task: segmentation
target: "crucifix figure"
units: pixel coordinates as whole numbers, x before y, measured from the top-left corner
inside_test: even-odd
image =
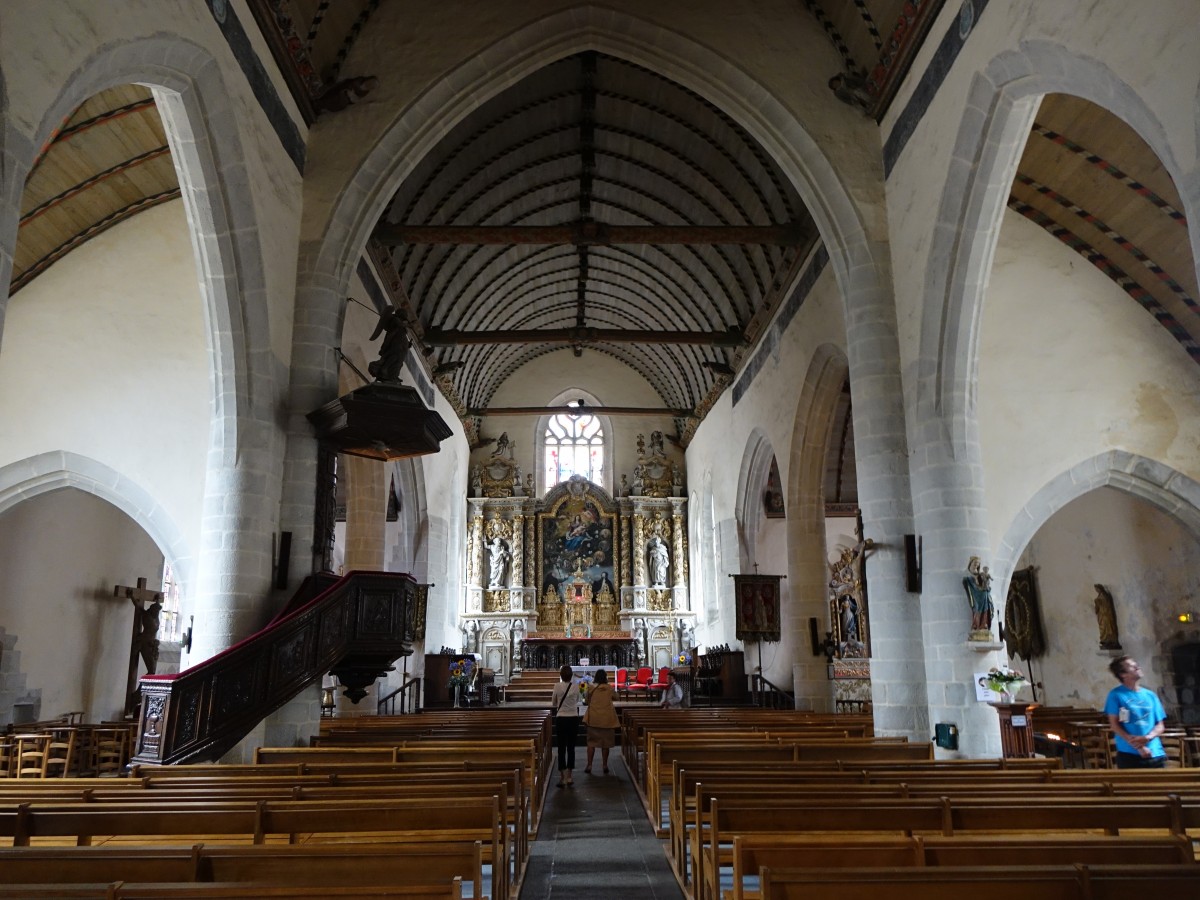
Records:
[[[146,588],[147,578],[138,578],[135,588],[118,584],[114,589],[114,597],[127,597],[134,607],[125,714],[130,716],[135,710],[139,659],[145,663],[147,674],[156,674],[159,646],[158,633],[164,593]]]

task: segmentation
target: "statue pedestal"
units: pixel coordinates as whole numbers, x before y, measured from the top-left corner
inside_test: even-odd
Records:
[[[1028,710],[1032,704],[1021,702],[989,702],[989,705],[996,709],[999,715],[1003,757],[1008,758],[1031,758],[1034,754],[1032,715]]]

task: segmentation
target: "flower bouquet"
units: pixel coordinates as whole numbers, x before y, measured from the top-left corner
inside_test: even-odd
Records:
[[[690,666],[692,663],[692,655],[686,651],[682,651],[677,655],[675,662],[679,666]]]
[[[455,699],[455,706],[458,706],[461,693],[469,687],[474,673],[475,661],[472,657],[464,657],[453,661],[450,665],[450,671],[449,682],[454,691]]]
[[[987,687],[994,692],[1000,694],[1004,702],[1009,702],[1025,684],[1027,680],[1024,674],[1007,666],[991,668],[985,677]]]

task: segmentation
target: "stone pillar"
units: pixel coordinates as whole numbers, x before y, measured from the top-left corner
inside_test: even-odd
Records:
[[[928,689],[931,722],[948,722],[958,725],[960,754],[967,757],[995,757],[1001,754],[1000,734],[993,708],[975,700],[973,673],[1001,664],[1000,643],[968,642],[972,617],[962,582],[971,556],[980,556],[983,565],[991,566],[981,474],[982,470],[977,426],[973,416],[957,430],[963,437],[956,443],[947,435],[953,433],[940,416],[925,413],[914,431],[924,439],[915,448],[914,458],[924,462],[913,469],[913,489],[917,532],[923,538],[923,589],[921,597],[924,643],[929,660]],[[994,573],[994,591],[1007,582],[1010,572]],[[1003,599],[993,593],[993,603],[1002,608]]]
[[[388,478],[389,474],[387,464],[379,460],[347,455],[343,458],[345,463],[342,475],[347,480],[347,489],[345,570],[383,570],[385,557]]]
[[[878,545],[867,560],[872,622],[872,699],[877,733],[927,741],[932,733],[925,687],[926,671],[921,619],[924,601],[905,592],[903,535],[912,532],[912,499],[908,474],[909,460],[895,310],[892,296],[882,285],[890,283],[888,246],[862,242],[843,248],[843,258],[848,266],[844,283],[848,365],[852,396],[858,488],[865,535]]]
[[[274,436],[272,424],[245,420],[238,425],[238,443],[256,449],[237,452],[219,446],[210,450],[205,486],[196,587],[191,606],[195,621],[192,648],[184,665],[193,665],[218,653],[257,630],[262,624],[265,604],[271,590],[271,536],[276,525],[271,514],[279,499],[269,489],[277,477],[277,459],[271,451]],[[218,432],[225,424],[218,419],[213,426],[215,444],[222,440]]]

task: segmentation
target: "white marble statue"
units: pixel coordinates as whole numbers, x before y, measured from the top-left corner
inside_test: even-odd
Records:
[[[488,589],[500,589],[506,586],[505,579],[508,564],[511,554],[505,541],[497,535],[486,548],[489,556],[489,576]]]
[[[649,568],[652,587],[663,587],[667,585],[670,561],[668,548],[661,538],[655,535],[648,544]]]

